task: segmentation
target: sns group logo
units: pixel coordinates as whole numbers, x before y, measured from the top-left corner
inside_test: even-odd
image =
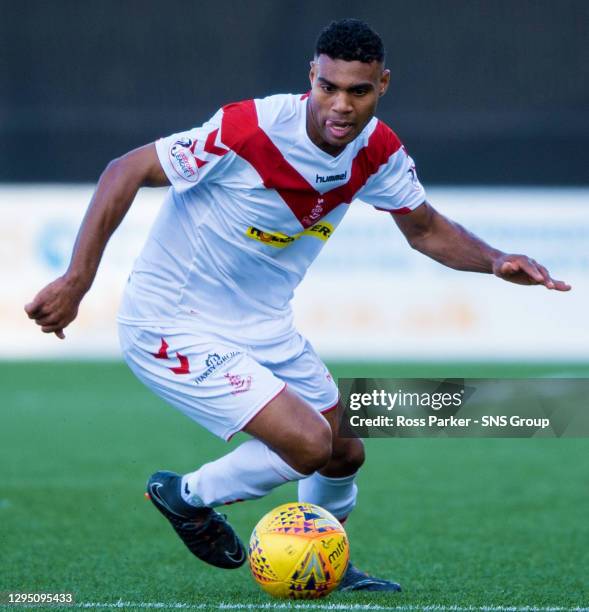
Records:
[[[172,166],[179,176],[190,182],[196,182],[198,178],[198,166],[196,157],[194,155],[194,148],[197,143],[190,138],[186,137],[174,142],[169,151],[170,159]]]

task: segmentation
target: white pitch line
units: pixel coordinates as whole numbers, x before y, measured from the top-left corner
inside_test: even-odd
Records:
[[[120,600],[116,602],[84,602],[75,604],[75,608],[100,609],[159,609],[204,610],[210,609],[225,610],[308,610],[386,612],[412,612],[416,611],[431,612],[589,612],[589,607],[558,607],[516,606],[467,606],[445,605],[427,605],[421,606],[415,605],[383,606],[375,604],[315,603],[310,602],[306,603],[287,602],[281,603],[228,603],[222,602],[217,604],[209,603],[196,604],[177,602],[136,602]]]

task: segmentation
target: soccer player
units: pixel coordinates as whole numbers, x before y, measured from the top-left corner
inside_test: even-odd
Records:
[[[171,186],[153,228],[128,280],[118,319],[122,352],[131,370],[149,388],[212,433],[228,441],[239,430],[252,436],[231,452],[184,475],[161,471],[151,476],[146,489],[154,505],[167,518],[191,552],[208,563],[225,568],[239,567],[247,557],[242,543],[229,524],[214,508],[228,503],[262,497],[284,482],[298,481],[299,500],[321,505],[342,521],[352,512],[357,498],[356,475],[365,458],[362,440],[338,438],[338,390],[331,376],[309,342],[294,329],[290,303],[294,289],[356,198],[390,215],[413,248],[454,269],[493,274],[507,281],[562,291],[571,289],[566,283],[553,279],[545,268],[528,257],[499,252],[435,210],[427,200],[412,160],[394,132],[375,116],[379,99],[387,90],[391,73],[385,67],[382,39],[362,21],[347,19],[329,24],[319,35],[310,71],[311,92],[302,95],[286,94],[228,104],[203,125],[141,147],[109,163],[101,176],[78,235],[67,272],[40,291],[25,310],[45,332],[64,338],[63,329],[75,319],[81,299],[91,287],[105,246],[142,186]],[[340,588],[344,590],[401,590],[397,583],[363,574],[351,563]]]

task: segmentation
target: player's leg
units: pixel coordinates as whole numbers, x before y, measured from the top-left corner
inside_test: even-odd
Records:
[[[332,433],[331,455],[328,462],[311,475],[298,481],[299,501],[313,503],[325,508],[341,521],[345,521],[356,505],[358,490],[355,480],[358,472],[364,461],[364,445],[360,439],[348,439],[339,437],[339,425],[343,408],[339,400],[338,389],[327,369],[309,343],[305,341],[303,349],[299,351],[296,358],[273,367],[273,371],[316,410],[324,415],[330,426]],[[400,587],[397,583],[372,576],[358,570],[351,562],[338,589],[346,591],[364,590],[369,591],[401,591]]]
[[[325,508],[343,523],[351,513],[356,504],[358,489],[355,481],[359,470],[365,461],[364,446],[360,439],[348,439],[339,437],[339,423],[341,416],[341,402],[335,408],[325,412],[324,415],[332,430],[332,453],[328,462],[311,476],[299,481],[299,500],[317,504]]]
[[[192,504],[213,506],[262,497],[278,486],[286,482],[301,479],[324,466],[330,460],[332,434],[328,421],[286,387],[281,393],[260,409],[242,429],[255,438],[247,441],[229,453],[214,461],[205,464],[195,472],[184,475],[182,493],[185,500]]]
[[[355,438],[348,439],[339,437],[339,429],[343,408],[341,401],[336,408],[325,415],[332,429],[333,436],[332,447],[332,456],[327,464],[309,478],[299,481],[299,496],[308,497],[326,501],[317,505],[330,506],[334,515],[344,522],[355,507],[358,489],[355,483],[356,476],[365,459],[364,446],[361,439]],[[348,568],[338,588],[341,591],[380,591],[397,592],[402,589],[398,583],[370,575],[356,568],[353,564],[349,563]]]
[[[338,388],[328,370],[310,344],[297,333],[279,351],[275,348],[268,350],[258,349],[254,355],[279,378],[287,383],[290,390],[293,391],[318,413],[323,415],[331,430],[331,450],[328,460],[307,478],[299,480],[299,500],[321,505],[339,519],[344,521],[355,505],[357,490],[355,483],[355,476],[364,460],[364,451],[362,442],[358,439],[347,440],[339,437],[338,425],[341,414]],[[288,355],[290,358],[276,359],[277,352],[280,356]]]

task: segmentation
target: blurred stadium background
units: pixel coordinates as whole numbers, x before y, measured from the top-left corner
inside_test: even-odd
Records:
[[[72,589],[85,601],[220,601],[216,571],[190,564],[164,525],[140,504],[144,478],[161,466],[186,471],[228,448],[184,421],[140,386],[119,360],[115,321],[120,293],[161,200],[162,191],[144,190],[109,246],[95,285],[63,342],[38,332],[21,310],[39,288],[65,270],[77,228],[99,174],[110,159],[156,138],[203,122],[221,105],[237,99],[308,90],[308,65],[317,33],[329,20],[349,16],[364,18],[383,35],[393,82],[377,113],[396,130],[416,161],[418,172],[434,205],[498,247],[533,256],[575,287],[568,295],[515,286],[488,277],[450,271],[409,250],[389,218],[357,202],[296,293],[297,324],[329,363],[335,376],[586,376],[589,372],[588,282],[589,208],[589,3],[582,0],[355,2],[349,0],[162,3],[151,0],[89,2],[0,2],[0,256],[2,341],[0,345],[0,385],[4,392],[0,431],[0,456],[7,482],[0,498],[0,543],[6,563],[0,572],[0,589]],[[580,605],[587,600],[587,482],[587,440],[532,441],[382,440],[369,442],[369,460],[361,480],[364,502],[349,530],[361,542],[362,526],[387,512],[379,539],[354,553],[370,570],[393,574],[410,584],[402,604],[513,604]],[[262,512],[294,495],[287,487],[266,501],[232,508],[232,517],[244,538]],[[228,601],[257,601],[253,585],[245,586],[243,576],[225,576]]]
[[[367,20],[383,34],[393,83],[378,112],[395,129],[417,162],[418,173],[434,204],[503,249],[529,253],[576,287],[568,296],[504,285],[495,280],[446,270],[409,250],[389,218],[356,205],[297,293],[297,321],[324,356],[331,360],[525,359],[586,361],[589,357],[588,331],[586,322],[589,216],[586,211],[589,158],[589,82],[584,76],[589,58],[587,41],[589,6],[586,2],[452,2],[453,9],[441,2],[325,2],[176,3],[165,9],[157,2],[44,3],[32,0],[24,4],[1,2],[0,34],[5,51],[1,56],[0,193],[3,220],[0,244],[4,287],[0,307],[6,333],[0,349],[2,358],[45,356],[118,356],[113,324],[121,289],[163,195],[146,189],[109,247],[100,275],[65,343],[41,335],[22,315],[22,307],[43,283],[65,270],[76,231],[98,176],[108,160],[159,137],[201,123],[226,102],[284,91],[306,92],[308,64],[317,32],[332,19],[352,14]]]

